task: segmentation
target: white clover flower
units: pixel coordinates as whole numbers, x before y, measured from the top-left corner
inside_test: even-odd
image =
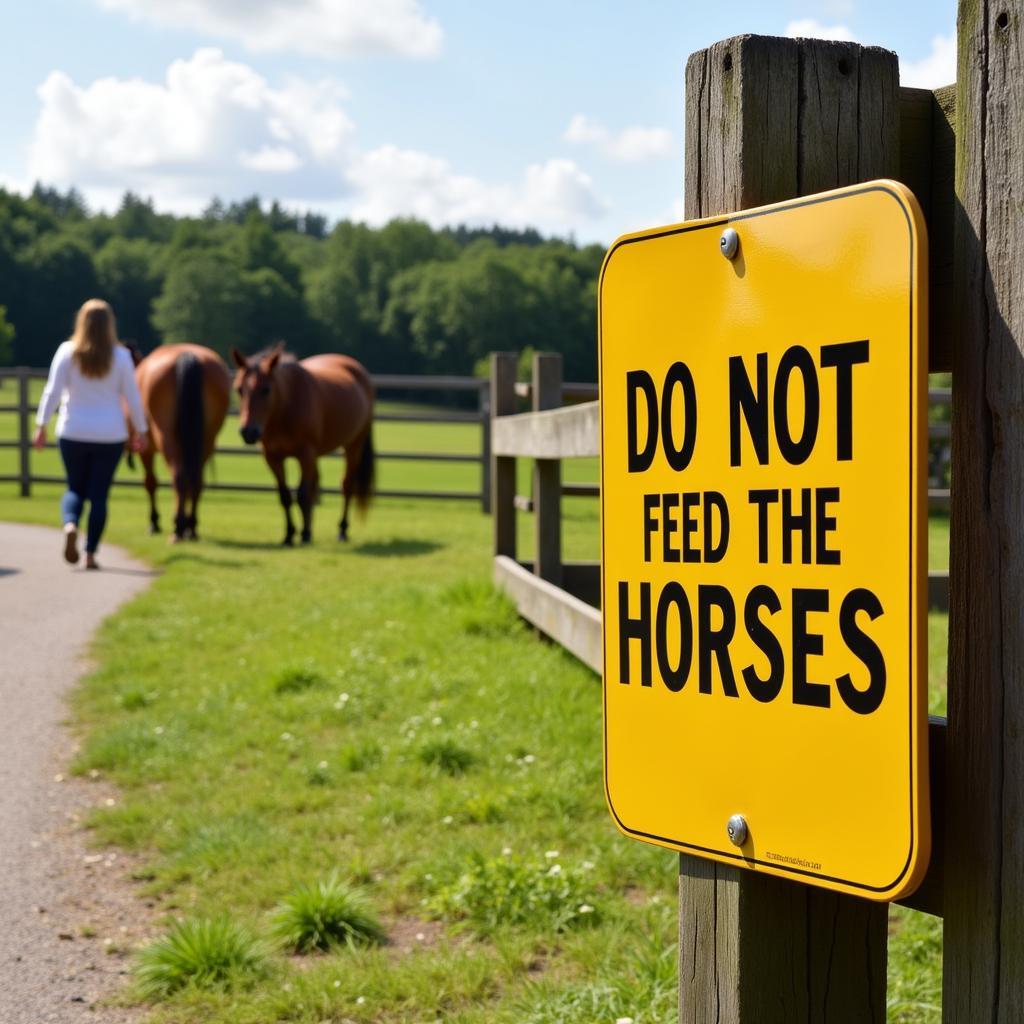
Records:
[[[581,865],[581,869],[586,871],[593,870],[595,866],[594,862],[588,861],[583,861]]]
[[[589,904],[583,903],[578,908],[578,913],[583,914],[589,914],[593,913],[595,908]]]
[[[510,847],[506,846],[502,850],[501,852],[503,856],[510,856],[513,852]]]
[[[294,738],[292,734],[286,731],[281,734],[280,738],[282,741],[289,742]]]
[[[559,856],[559,850],[549,850],[544,853],[545,858],[549,859],[553,859]]]
[[[431,720],[431,725],[438,726],[442,724],[443,720],[440,716],[434,716]]]
[[[530,754],[526,754],[522,759],[524,763],[529,764],[534,763],[536,759],[534,755]]]
[[[622,1017],[616,1019],[615,1024],[634,1024],[634,1019],[630,1017]]]
[[[562,873],[562,869],[561,865],[556,863],[556,864],[551,865],[547,873],[550,876],[557,876]]]
[[[453,821],[453,815],[447,815],[442,818],[442,824],[451,824]]]
[[[328,766],[328,762],[325,760],[321,760],[318,764],[318,768],[322,770],[326,769]]]

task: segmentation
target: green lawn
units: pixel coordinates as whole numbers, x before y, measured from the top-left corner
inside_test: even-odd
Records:
[[[121,787],[123,801],[93,818],[97,843],[116,843],[143,855],[140,889],[166,918],[227,915],[266,937],[273,908],[300,883],[338,875],[362,888],[393,940],[389,946],[299,957],[273,953],[267,972],[220,991],[185,990],[152,1005],[150,1019],[164,1024],[450,1020],[464,1024],[590,1024],[630,1017],[640,1024],[675,1021],[676,857],[617,835],[603,805],[600,762],[600,689],[593,675],[556,646],[538,641],[488,585],[491,522],[474,504],[380,499],[347,547],[332,542],[336,496],[324,495],[309,549],[280,550],[281,518],[274,495],[209,494],[202,509],[202,543],[174,547],[145,535],[144,494],[120,488],[113,498],[110,538],[164,571],[150,589],[107,623],[94,646],[98,667],[76,695],[75,714],[86,738],[76,771],[98,771]],[[941,926],[935,919],[895,909],[890,920],[890,1021],[939,1021]],[[474,450],[476,427],[379,424],[378,450]],[[597,503],[590,498],[565,501],[566,558],[598,557]],[[461,488],[472,466],[384,463],[381,484]],[[12,484],[0,484],[0,518],[53,523],[59,487],[39,485],[32,500],[18,499]],[[946,617],[929,616],[930,705],[944,712]],[[267,473],[261,459],[221,459],[217,468],[223,480]],[[948,547],[948,522],[934,520],[928,548],[935,562]],[[530,557],[532,516],[520,516],[521,555]],[[508,924],[510,889],[518,895],[521,923]],[[571,471],[593,480],[596,466],[589,460]],[[520,490],[529,488],[529,466],[523,461]]]

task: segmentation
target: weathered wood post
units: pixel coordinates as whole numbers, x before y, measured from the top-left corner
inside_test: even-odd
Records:
[[[943,1020],[951,1023],[982,1021],[1004,1024],[1024,1020],[1024,274],[1024,0],[960,0],[958,21],[957,138],[955,253],[953,432],[949,649],[949,703],[945,887]]]
[[[687,218],[706,217],[876,178],[899,176],[899,116],[898,65],[895,53],[850,43],[740,36],[691,55],[686,67],[685,210]],[[684,856],[680,857],[680,1020],[693,1024],[724,1022],[731,1024],[854,1024],[885,1019],[887,906]]]
[[[491,469],[494,554],[516,558],[516,513],[515,506],[516,484],[516,461],[515,457],[497,456],[492,455],[492,465]],[[516,400],[515,389],[517,365],[516,353],[496,352],[491,355],[491,392],[490,401],[492,417],[516,413]]]
[[[18,389],[19,457],[20,496],[25,497],[31,496],[31,472],[30,457],[32,441],[31,425],[32,421],[29,397],[29,368],[20,366],[17,371]]]
[[[484,514],[489,514],[491,510],[491,419],[490,386],[489,380],[481,380],[478,395],[478,406],[481,428],[481,509]]]
[[[535,569],[536,575],[560,587],[562,579],[561,538],[561,464],[559,459],[536,459],[534,469]],[[532,407],[534,412],[561,407],[562,402],[562,355],[555,353],[534,353],[532,372]]]

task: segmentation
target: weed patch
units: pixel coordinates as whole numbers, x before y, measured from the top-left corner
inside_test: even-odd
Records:
[[[423,763],[435,767],[440,771],[450,776],[459,776],[467,772],[477,760],[475,755],[468,749],[449,739],[442,739],[427,743],[420,750],[418,756]]]

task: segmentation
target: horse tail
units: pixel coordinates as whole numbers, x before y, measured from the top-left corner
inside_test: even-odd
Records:
[[[202,460],[205,423],[203,393],[203,365],[193,353],[184,352],[175,360],[176,390],[176,415],[175,434],[180,448],[184,478],[192,496],[197,495],[202,483]]]
[[[372,429],[368,427],[365,441],[355,473],[353,484],[353,492],[358,509],[365,511],[373,495],[375,480],[375,455],[372,437]]]

